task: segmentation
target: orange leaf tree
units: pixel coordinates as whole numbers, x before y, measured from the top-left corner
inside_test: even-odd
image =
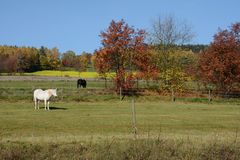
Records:
[[[203,81],[206,83],[215,85],[216,89],[222,90],[226,93],[232,90],[236,84],[239,84],[240,80],[240,23],[235,23],[237,24],[233,24],[229,30],[220,30],[214,37],[214,39],[209,48],[204,52],[200,55],[199,65],[200,67],[200,73]]]
[[[102,39],[102,43],[103,47],[95,52],[96,57],[95,60],[95,67],[100,74],[105,75],[109,72],[115,72],[116,75],[114,79],[115,83],[115,86],[117,90],[121,87],[123,89],[129,89],[133,87],[135,77],[132,71],[139,71],[141,72],[148,71],[149,66],[149,61],[150,61],[147,50],[147,46],[144,42],[145,36],[145,30],[139,30],[135,31],[133,27],[131,27],[122,20],[117,22],[115,21],[111,21],[110,25],[105,32],[101,32],[100,36]]]

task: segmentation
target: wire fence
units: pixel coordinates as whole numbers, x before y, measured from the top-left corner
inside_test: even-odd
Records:
[[[59,95],[58,99],[63,100],[75,100],[80,101],[86,99],[90,100],[95,98],[95,101],[97,98],[105,100],[109,99],[135,95],[136,96],[163,96],[172,97],[173,99],[180,98],[204,98],[210,101],[216,97],[227,98],[240,98],[240,90],[238,90],[227,92],[220,90],[209,90],[204,88],[194,87],[191,83],[191,87],[185,89],[180,91],[175,91],[173,95],[172,90],[161,90],[158,81],[148,81],[140,80],[136,81],[133,89],[129,90],[114,90],[114,83],[112,80],[96,79],[87,79],[87,88],[77,88],[77,78],[65,77],[56,77],[22,76],[0,76],[0,99],[6,99],[7,96],[9,100],[10,99],[24,99],[27,97],[31,97],[34,90],[38,88],[45,89],[53,88],[57,88]]]

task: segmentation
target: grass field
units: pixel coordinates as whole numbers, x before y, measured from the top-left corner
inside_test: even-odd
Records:
[[[77,89],[74,81],[55,81],[0,81],[0,126],[5,127],[9,132],[0,131],[0,134],[7,135],[17,134],[18,133],[24,137],[29,137],[29,134],[34,136],[43,135],[44,131],[41,126],[46,128],[51,133],[51,128],[55,128],[61,125],[59,133],[67,133],[80,136],[89,135],[88,133],[104,135],[131,135],[131,115],[130,102],[131,98],[127,97],[123,101],[119,102],[119,95],[104,91],[104,83],[90,81],[87,89]],[[140,96],[136,98],[138,128],[140,134],[151,133],[158,136],[159,132],[169,135],[190,135],[203,136],[216,133],[223,134],[228,133],[232,135],[237,131],[240,124],[240,110],[239,101],[235,99],[231,100],[215,100],[209,103],[202,98],[203,103],[199,103],[196,99],[177,99],[176,103],[171,102],[169,97],[163,97],[156,95],[150,96]],[[32,93],[35,88],[58,88],[58,97],[52,99],[53,110],[49,113],[42,110],[38,111],[33,111]],[[22,133],[13,128],[18,129],[19,123],[25,126],[29,126],[28,129],[24,129]],[[63,126],[70,127],[73,119],[74,121],[72,128],[63,128]],[[52,134],[55,135],[55,131],[53,129]],[[35,124],[38,129],[34,130]],[[59,119],[65,121],[55,121]],[[17,126],[13,123],[16,121]],[[99,125],[99,129],[95,128]],[[93,132],[90,128],[94,128]],[[17,122],[18,119],[22,121]],[[11,123],[13,125],[7,125]]]
[[[131,116],[131,103],[127,101],[123,102],[107,102],[89,103],[85,102],[81,103],[73,103],[55,102],[51,103],[52,111],[46,111],[42,108],[39,110],[34,110],[32,103],[21,101],[15,103],[1,102],[0,115],[1,136],[2,140],[45,140],[60,140],[65,141],[69,138],[82,140],[83,139],[92,137],[110,137],[114,136],[118,137],[131,137],[132,133]],[[191,104],[181,103],[159,102],[142,102],[136,104],[138,134],[145,136],[149,134],[153,136],[157,136],[160,134],[171,137],[196,137],[201,138],[215,136],[219,135],[219,138],[224,138],[235,137],[240,125],[240,107],[237,105],[225,105]]]
[[[240,153],[239,129],[240,123],[240,107],[237,105],[213,105],[194,103],[149,102],[136,103],[137,123],[138,134],[137,140],[133,140],[133,135],[131,105],[130,101],[121,102],[117,101],[109,102],[86,102],[80,103],[72,102],[68,103],[64,102],[56,102],[50,103],[51,111],[46,111],[42,108],[39,110],[34,110],[32,102],[19,101],[14,103],[1,101],[0,114],[0,158],[3,159],[160,159],[240,159]]]
[[[84,140],[92,137],[97,138],[115,137],[126,138],[132,138],[132,130],[131,103],[127,101],[123,102],[104,102],[92,103],[94,102],[73,103],[55,102],[51,103],[52,111],[46,111],[42,108],[36,111],[33,107],[33,103],[23,102],[16,102],[18,103],[1,102],[0,112],[1,140],[37,141],[41,140],[46,141],[53,141]],[[156,137],[160,134],[171,138],[194,137],[201,139],[216,137],[226,139],[235,137],[240,125],[240,107],[237,105],[219,105],[197,104],[176,103],[164,102],[143,102],[139,103],[136,103],[137,113],[137,126],[140,137],[143,136],[150,135]]]
[[[240,140],[239,136],[240,128],[240,106],[238,100],[218,101],[200,103],[178,98],[175,103],[156,95],[151,97],[145,96],[136,97],[137,139],[134,139],[132,121],[131,98],[126,98],[120,102],[118,95],[102,92],[105,84],[93,81],[89,82],[89,88],[78,90],[74,81],[0,81],[0,159],[240,159]],[[59,88],[57,97],[50,103],[51,111],[45,111],[41,102],[41,110],[34,110],[32,99],[32,91],[36,88],[50,88]],[[94,93],[90,90],[96,90]]]

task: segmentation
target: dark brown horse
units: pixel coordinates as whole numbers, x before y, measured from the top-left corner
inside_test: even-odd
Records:
[[[77,88],[82,88],[80,87],[86,88],[87,84],[87,83],[85,79],[78,79],[77,82]]]

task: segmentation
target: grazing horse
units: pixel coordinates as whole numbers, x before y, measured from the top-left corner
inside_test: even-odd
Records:
[[[49,89],[44,91],[41,89],[36,89],[33,94],[35,105],[35,109],[37,109],[38,108],[39,110],[39,101],[42,100],[43,100],[45,105],[45,110],[48,109],[49,111],[49,100],[52,95],[55,96],[57,96],[57,89]]]
[[[77,88],[81,88],[81,85],[84,89],[85,87],[86,89],[87,83],[85,79],[78,79],[77,84]]]

